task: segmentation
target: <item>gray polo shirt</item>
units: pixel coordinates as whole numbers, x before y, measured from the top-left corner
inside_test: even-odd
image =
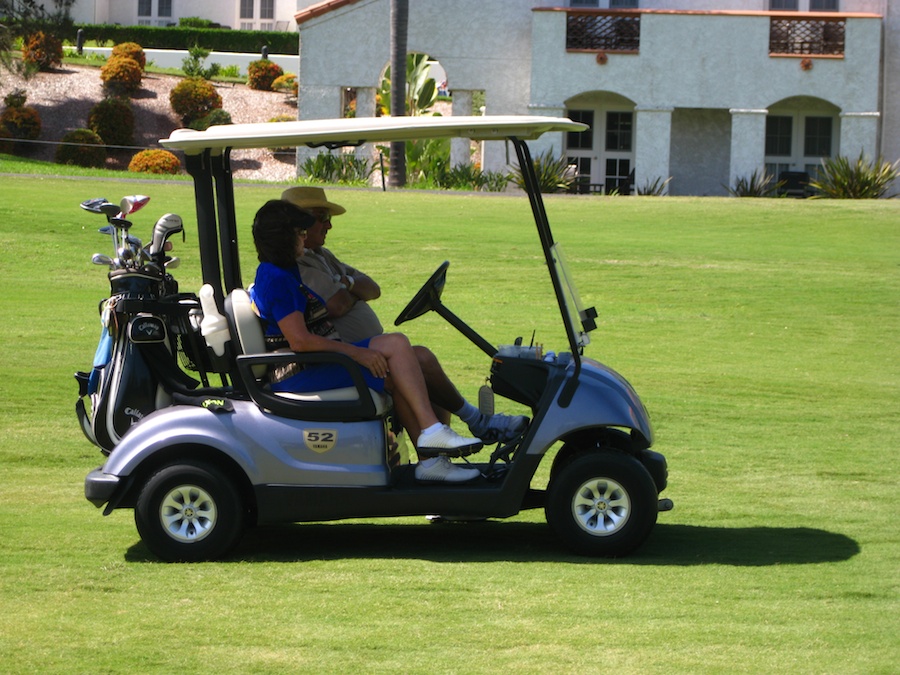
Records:
[[[340,261],[326,248],[322,247],[319,254],[308,248],[298,260],[301,277],[305,285],[327,302],[341,287],[334,277],[361,275],[359,270]],[[343,341],[354,343],[383,333],[383,328],[377,316],[366,301],[358,300],[343,317],[331,318]]]

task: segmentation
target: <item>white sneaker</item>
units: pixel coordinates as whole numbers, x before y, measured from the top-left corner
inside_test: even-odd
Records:
[[[480,476],[480,471],[475,468],[469,468],[453,464],[444,456],[419,461],[414,472],[417,480],[425,482],[449,482],[453,483],[470,481]]]
[[[468,425],[471,433],[487,443],[507,442],[513,440],[525,430],[529,420],[526,416],[511,416],[503,413],[491,415],[481,414],[478,419]]]
[[[445,452],[449,454],[460,455],[470,454],[479,450],[484,446],[479,438],[465,438],[459,435],[447,425],[442,425],[438,430],[428,433],[424,433],[419,436],[416,446],[418,450],[424,451],[428,454],[434,454],[440,452]]]

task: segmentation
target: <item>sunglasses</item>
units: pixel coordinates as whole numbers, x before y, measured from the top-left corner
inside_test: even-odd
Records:
[[[311,214],[315,217],[318,222],[327,223],[331,221],[331,216],[330,212],[326,211],[312,211]]]

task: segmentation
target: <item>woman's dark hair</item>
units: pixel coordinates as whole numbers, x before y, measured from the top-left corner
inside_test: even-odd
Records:
[[[296,264],[296,238],[298,229],[306,230],[314,225],[316,218],[290,203],[280,200],[270,200],[259,209],[255,216],[252,228],[252,232],[259,262],[268,262],[283,268],[289,268]]]

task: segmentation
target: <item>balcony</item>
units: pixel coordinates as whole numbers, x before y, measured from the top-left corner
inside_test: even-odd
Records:
[[[845,48],[846,19],[842,18],[806,18],[799,16],[772,16],[770,22],[769,55],[805,55],[828,56],[843,56]]]
[[[566,50],[574,50],[635,53],[639,51],[640,43],[640,14],[609,11],[568,11],[567,16],[566,39]]]

